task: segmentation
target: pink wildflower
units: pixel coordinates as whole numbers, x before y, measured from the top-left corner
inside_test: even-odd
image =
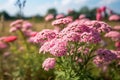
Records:
[[[22,19],[18,19],[20,20],[17,20],[11,23],[10,26],[11,27],[16,26],[18,24],[22,24],[23,20]]]
[[[69,41],[76,42],[80,40],[80,34],[75,32],[73,32],[71,31],[70,33],[63,36],[62,39],[66,41]]]
[[[115,15],[112,15],[109,17],[109,21],[116,21],[120,20],[120,16],[113,14]]]
[[[53,14],[49,14],[45,17],[45,21],[49,21],[53,19],[54,19],[54,15]]]
[[[101,13],[96,13],[96,20],[101,21],[102,20],[102,16]]]
[[[106,6],[103,6],[99,8],[102,10],[100,11],[105,12],[106,10]]]
[[[29,22],[24,20],[17,20],[10,24],[11,27],[9,31],[12,32],[14,32],[18,30],[25,31],[31,28],[32,26],[33,25]]]
[[[101,41],[101,39],[100,35],[97,31],[93,31],[93,30],[89,32],[83,32],[80,37],[80,41],[83,42],[84,42],[97,43]]]
[[[102,58],[104,59],[104,61],[108,62],[113,60],[116,59],[117,56],[109,50],[105,49],[100,49],[97,51],[97,55]]]
[[[59,33],[59,37],[63,37],[63,36],[68,34],[72,32],[75,32],[76,34],[79,33],[79,35],[84,32],[89,32],[91,29],[88,27],[84,25],[76,25],[70,24]]]
[[[56,17],[56,19],[64,18],[64,15],[62,14],[58,14]]]
[[[58,33],[62,30],[59,26],[55,26],[54,29],[55,32]]]
[[[120,25],[116,25],[118,26],[114,26],[113,29],[118,30],[120,30]]]
[[[18,29],[15,27],[11,27],[13,28],[10,28],[9,32],[14,32]]]
[[[111,52],[116,54],[117,56],[118,61],[120,58],[120,50],[111,50]]]
[[[52,30],[48,29],[45,29],[41,31],[42,32],[37,33],[34,39],[34,42],[37,43],[43,43],[47,41],[49,41],[55,38],[56,37],[56,33]]]
[[[101,33],[102,32],[108,32],[112,30],[111,26],[110,26],[106,23],[102,21],[91,21],[89,25],[91,28],[95,28],[97,31]]]
[[[79,19],[83,19],[87,17],[86,16],[85,14],[81,14],[80,16],[79,14]]]
[[[67,42],[62,40],[63,39],[57,39],[54,46],[49,49],[50,54],[51,54],[58,57],[63,56],[67,53]]]
[[[41,47],[39,50],[39,53],[44,52],[42,53],[48,52],[50,51],[48,50],[54,46],[56,41],[57,41],[56,37],[55,39],[53,39],[50,41],[45,42]]]
[[[23,31],[24,35],[28,37],[33,37],[38,33],[35,31],[30,30],[27,30]]]
[[[44,68],[44,70],[48,71],[49,69],[53,69],[55,66],[56,62],[55,58],[49,58],[45,59],[45,60],[42,65],[42,68]]]
[[[118,42],[115,42],[115,47],[118,49],[116,50],[120,50],[120,41],[116,41]]]
[[[116,31],[111,31],[107,33],[106,32],[105,37],[109,37],[113,39],[111,40],[115,40],[115,41],[120,39],[120,33]]]
[[[117,55],[109,50],[105,49],[101,49],[97,50],[97,55],[94,60],[94,63],[100,67],[104,65],[107,65],[112,61],[116,59],[117,59]]]
[[[63,18],[59,19],[58,19],[52,22],[52,25],[55,26],[59,26],[63,24],[64,25],[69,23],[72,22],[72,18],[68,17]]]
[[[27,40],[28,42],[33,43],[34,43],[34,37],[29,37]]]
[[[29,22],[28,21],[24,21],[22,26],[24,29],[28,29],[32,27],[32,24]]]
[[[4,43],[0,41],[0,50],[7,48],[7,45]]]

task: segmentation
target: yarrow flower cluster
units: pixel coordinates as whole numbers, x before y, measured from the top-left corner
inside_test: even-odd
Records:
[[[113,29],[119,31],[120,29],[120,25],[117,25],[113,27]]]
[[[55,58],[48,58],[43,62],[42,66],[44,69],[44,70],[48,71],[49,69],[53,69],[55,66],[56,61]]]
[[[82,42],[88,42],[93,43],[97,43],[101,41],[101,38],[98,32],[92,31],[90,32],[83,32],[80,37],[81,37],[80,40]]]
[[[52,22],[52,25],[55,26],[59,26],[63,24],[64,25],[68,24],[68,23],[72,22],[72,18],[70,17],[66,17],[64,18],[58,19]]]
[[[60,66],[59,68],[62,70],[60,70],[61,72],[67,64],[68,66],[69,64],[69,68],[73,70],[74,73],[74,69],[70,65],[75,66],[83,67],[83,65],[87,66],[89,62],[89,61],[93,61],[96,65],[100,67],[104,65],[108,65],[114,60],[117,58],[117,55],[111,51],[106,49],[99,49],[98,51],[96,46],[96,48],[92,48],[103,41],[101,38],[101,33],[107,33],[111,31],[112,29],[107,23],[100,21],[90,20],[86,18],[78,19],[74,21],[70,18],[68,17],[64,17],[66,18],[61,18],[56,20],[52,22],[52,25],[59,28],[60,28],[62,24],[63,27],[60,30],[56,31],[55,30],[45,29],[42,31],[36,34],[36,35],[34,38],[34,42],[35,42],[42,45],[40,45],[39,53],[44,53],[51,54],[49,55],[55,57],[53,58],[49,58],[44,61],[42,67],[43,65],[44,70],[48,71],[49,69],[53,69],[55,65],[55,59],[56,57],[57,67]],[[61,63],[64,67],[61,69]],[[97,50],[97,53],[98,54],[93,53]],[[64,63],[62,63],[60,62],[65,62],[65,65]],[[75,68],[76,70],[79,68]],[[69,69],[66,70],[66,71],[68,70],[69,73]]]
[[[11,32],[15,32],[15,31],[20,29],[21,31],[25,31],[31,28],[32,26],[33,25],[29,22],[21,19],[19,20],[17,20],[11,23],[10,26],[11,27],[9,31]]]
[[[116,41],[120,40],[120,33],[117,31],[111,31],[107,33],[103,36],[106,37],[110,38],[115,41]]]
[[[34,42],[37,43],[43,43],[47,41],[49,41],[55,38],[56,36],[56,34],[53,30],[47,29],[43,30],[41,32],[37,33],[35,37],[34,38]]]
[[[86,15],[85,14],[81,14],[80,16],[79,14],[79,19],[85,19],[86,17]]]
[[[63,40],[59,39],[56,39],[56,38],[52,40],[43,44],[41,47],[39,52],[50,52],[50,54],[53,54],[51,55],[59,57],[65,55],[67,52],[67,42]]]
[[[112,15],[109,17],[109,21],[116,21],[120,20],[120,16],[118,15],[114,15],[116,14]]]
[[[105,49],[100,49],[98,50],[97,51],[97,55],[94,60],[94,63],[99,66],[107,65],[112,61],[116,59],[117,59],[117,55],[109,50]]]
[[[63,56],[67,53],[67,42],[59,39],[57,41],[56,39],[55,45],[49,49],[50,53],[51,54],[58,57]]]
[[[49,14],[45,17],[45,21],[49,21],[54,19],[54,15],[53,14]]]

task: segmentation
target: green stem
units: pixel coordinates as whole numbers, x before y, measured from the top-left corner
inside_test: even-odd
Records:
[[[21,30],[19,30],[21,38],[23,39],[23,42],[27,50],[27,52],[30,52],[29,44],[27,42],[26,38]]]

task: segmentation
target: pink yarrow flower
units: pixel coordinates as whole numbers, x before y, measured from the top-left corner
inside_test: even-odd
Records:
[[[100,49],[98,50],[97,51],[97,55],[102,58],[104,58],[104,61],[108,62],[113,60],[117,58],[116,54],[112,53],[110,50],[104,49]]]
[[[71,17],[67,17],[59,19],[58,19],[52,22],[52,25],[55,26],[65,25],[73,21]]]
[[[109,65],[107,64],[112,63],[110,62],[116,59],[117,59],[117,55],[109,50],[105,49],[100,49],[98,50],[97,51],[97,56],[93,59],[95,60],[93,60],[95,64],[99,67],[101,67],[105,65]]]
[[[39,50],[39,53],[44,52],[42,53],[48,52],[50,51],[48,50],[54,46],[56,41],[57,41],[56,37],[55,39],[53,39],[50,41],[45,42],[41,47]]]
[[[103,6],[99,8],[102,10],[100,11],[105,12],[107,8],[105,7],[107,6]]]
[[[111,31],[107,33],[104,35],[104,37],[113,38],[111,39],[115,41],[120,39],[120,33],[117,31]]]
[[[96,13],[96,20],[101,21],[102,19],[102,14],[100,13]]]
[[[71,31],[70,33],[63,36],[62,39],[66,41],[69,41],[76,42],[80,40],[80,34],[75,32],[73,32]]]
[[[16,26],[18,24],[22,24],[23,20],[22,19],[18,19],[20,20],[17,20],[11,23],[10,26],[11,27]]]
[[[92,30],[89,32],[83,32],[80,37],[80,41],[83,42],[84,42],[97,43],[101,41],[101,39],[100,34],[96,31]]]
[[[0,50],[7,48],[7,45],[4,43],[0,41]]]
[[[80,16],[79,14],[79,19],[83,19],[87,17],[86,16],[85,14],[81,14]]]
[[[13,41],[17,40],[17,36],[9,36],[7,37],[3,40],[3,41],[7,43],[11,42],[15,42]]]
[[[65,16],[62,14],[58,14],[56,17],[56,19],[64,18]]]
[[[48,71],[49,69],[53,69],[55,66],[56,62],[55,58],[49,58],[45,59],[45,60],[42,65],[42,68],[44,68],[44,70]]]
[[[50,54],[54,55],[55,56],[60,57],[66,55],[67,51],[67,42],[61,39],[57,39],[54,46],[49,49]]]
[[[56,33],[52,30],[48,29],[45,29],[41,31],[42,32],[37,33],[35,37],[34,38],[34,42],[37,43],[43,43],[47,41],[49,41],[55,38],[56,37]]]
[[[117,25],[113,27],[113,29],[118,30],[120,30],[120,25]]]
[[[92,28],[96,29],[99,33],[104,32],[110,32],[112,30],[111,26],[110,26],[106,23],[102,21],[93,21],[95,20],[92,21],[88,24],[87,25]]]
[[[109,21],[116,21],[120,20],[120,16],[113,14],[115,15],[112,15],[109,17]]]
[[[49,21],[53,19],[54,19],[54,15],[53,14],[49,14],[45,17],[45,21]]]
[[[9,33],[10,32],[14,32],[18,30],[25,31],[31,28],[32,26],[33,25],[29,22],[24,20],[17,20],[13,22],[10,24],[11,29],[10,27]]]
[[[117,55],[117,59],[120,60],[120,50],[111,50],[111,52],[116,54]]]
[[[30,22],[26,21],[24,21],[22,27],[24,30],[30,29],[32,26],[32,24]]]

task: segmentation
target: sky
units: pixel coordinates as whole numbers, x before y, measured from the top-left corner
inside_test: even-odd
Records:
[[[90,9],[97,7],[106,6],[115,12],[120,14],[120,0],[27,0],[26,5],[23,10],[24,15],[30,17],[28,16],[41,15],[45,15],[48,9],[53,8],[55,8],[58,12],[59,13],[68,13],[66,12],[70,9],[73,9],[77,11],[84,6],[86,6]],[[15,7],[16,0],[0,0],[0,12],[2,11],[6,11],[11,15],[13,16],[14,15],[18,12],[19,9],[16,5]],[[22,1],[24,0],[20,0]]]

